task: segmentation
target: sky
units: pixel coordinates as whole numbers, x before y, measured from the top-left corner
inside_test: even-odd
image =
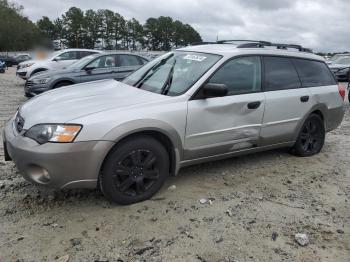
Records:
[[[35,22],[44,15],[53,19],[58,17],[74,5],[84,10],[91,9],[109,9],[122,15],[127,19],[135,18],[143,23],[150,17],[169,16],[191,25],[199,32],[205,42],[225,39],[243,39],[264,40],[274,42],[300,44],[318,51],[333,52],[350,51],[350,0],[175,0],[51,0],[9,0],[24,7],[23,13]]]

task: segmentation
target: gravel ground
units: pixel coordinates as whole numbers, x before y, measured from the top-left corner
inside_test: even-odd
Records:
[[[289,155],[286,150],[277,150],[194,166],[181,170],[179,176],[170,179],[159,193],[152,200],[129,206],[117,206],[106,201],[98,192],[93,190],[53,191],[31,185],[20,176],[12,162],[4,162],[2,144],[0,150],[0,261],[209,261],[333,261],[350,261],[350,171],[348,167],[350,156],[350,117],[348,103],[347,112],[341,127],[327,135],[324,148],[319,155],[309,158],[300,158]],[[23,81],[16,78],[14,69],[10,69],[4,74],[0,74],[0,128],[15,111],[19,104],[25,101],[23,94]],[[294,239],[295,233],[306,233],[309,239],[308,246],[301,246]],[[210,203],[200,204],[202,198],[211,199]]]

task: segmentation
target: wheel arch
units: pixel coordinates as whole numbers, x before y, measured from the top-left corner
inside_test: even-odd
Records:
[[[55,80],[52,84],[52,89],[53,89],[55,88],[57,84],[64,82],[66,82],[72,84],[76,84],[74,80],[70,78],[62,78]]]
[[[104,163],[108,156],[118,145],[121,142],[132,137],[145,135],[153,138],[160,142],[165,148],[169,154],[170,166],[170,174],[175,176],[178,172],[180,167],[180,162],[182,158],[183,150],[181,138],[177,132],[167,124],[161,121],[155,120],[135,120],[117,127],[107,133],[103,140],[114,141],[114,146],[109,150],[105,156],[102,164],[100,170],[102,170]],[[147,126],[141,124],[144,124],[147,123]],[[149,125],[153,123],[153,125]]]
[[[315,114],[319,116],[323,120],[325,127],[326,131],[327,129],[327,106],[324,104],[316,104],[318,105],[314,105],[302,119],[299,123],[297,127],[297,129],[295,133],[295,137],[294,140],[296,141],[303,125],[310,115]]]
[[[32,76],[37,73],[45,71],[49,70],[47,69],[49,68],[40,67],[36,69],[35,69],[31,72],[30,76]]]

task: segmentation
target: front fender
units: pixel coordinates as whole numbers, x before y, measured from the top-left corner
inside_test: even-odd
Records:
[[[182,140],[178,132],[169,124],[159,120],[151,119],[143,119],[139,120],[133,120],[129,122],[124,123],[114,128],[105,135],[101,140],[112,141],[116,143],[120,141],[124,138],[130,135],[138,133],[144,131],[156,131],[161,133],[169,138],[172,143],[174,147],[175,155],[175,174],[179,169],[179,164],[183,157],[183,145]]]

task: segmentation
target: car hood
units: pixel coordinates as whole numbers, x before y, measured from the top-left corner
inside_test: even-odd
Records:
[[[95,113],[116,108],[125,109],[129,107],[140,106],[150,103],[172,99],[170,97],[142,90],[136,88],[114,80],[101,80],[62,88],[50,91],[31,99],[19,108],[20,115],[25,119],[24,129],[28,129],[34,125],[42,123],[65,123],[84,116]]]
[[[67,74],[71,73],[76,71],[76,69],[59,69],[57,70],[49,70],[41,72],[40,72],[36,74],[32,77],[31,76],[30,80],[42,78],[49,78],[55,76]]]

